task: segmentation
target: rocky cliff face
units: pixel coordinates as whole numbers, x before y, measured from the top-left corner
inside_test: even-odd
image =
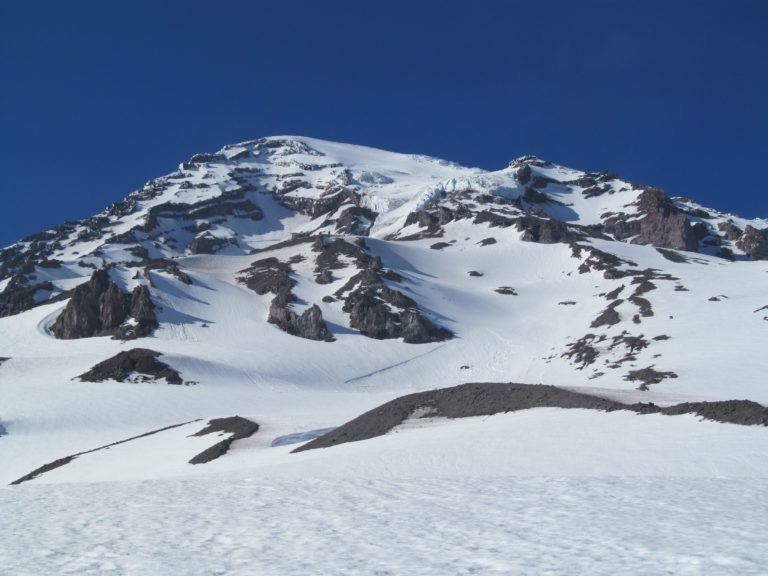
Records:
[[[117,329],[127,316],[128,306],[125,296],[115,284],[109,280],[108,270],[100,270],[93,273],[89,281],[79,286],[74,290],[70,299],[64,310],[51,327],[51,331],[58,339],[72,339],[111,334]]]
[[[122,340],[136,339],[150,335],[154,329],[158,328],[158,321],[155,314],[155,307],[150,297],[149,287],[142,285],[134,288],[131,294],[130,305],[130,316],[133,320],[132,324],[122,325],[117,337]]]

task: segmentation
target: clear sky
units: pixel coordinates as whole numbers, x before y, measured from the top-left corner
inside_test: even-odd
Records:
[[[711,207],[768,218],[767,142],[768,1],[605,0],[341,1],[90,1],[0,1],[0,246],[65,221],[90,216],[153,178],[168,173],[194,153],[215,151],[225,144],[275,134],[297,134],[446,158],[467,165],[499,170],[513,158],[527,153],[583,170],[610,170],[630,180],[662,187],[671,195],[690,196]]]

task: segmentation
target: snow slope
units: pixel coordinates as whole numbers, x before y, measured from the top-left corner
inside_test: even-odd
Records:
[[[607,173],[589,174],[527,156],[494,173],[435,159],[287,135],[227,146],[215,154],[197,155],[171,175],[156,179],[96,216],[41,233],[0,251],[0,420],[0,484],[6,485],[48,462],[171,426],[180,426],[87,454],[19,486],[0,489],[0,572],[11,574],[305,574],[633,573],[760,574],[768,560],[766,513],[768,436],[765,429],[670,416],[546,408],[460,420],[415,420],[380,438],[292,455],[296,444],[403,394],[470,382],[516,382],[559,385],[629,403],[745,399],[768,405],[764,355],[768,339],[768,260],[761,259],[760,236],[768,221],[742,219],[707,209],[688,199],[665,199],[647,209],[652,192]],[[53,324],[75,299],[72,291],[105,265],[114,285],[128,295],[139,286],[148,289],[159,326],[133,341],[96,336],[59,340]],[[154,349],[187,385],[142,378],[88,382],[78,378],[99,363],[133,348]],[[217,435],[192,437],[209,419],[237,415],[259,423],[260,430],[209,464],[190,465],[191,457],[222,439]],[[272,321],[280,290],[291,291],[282,312],[300,317],[316,306],[334,341],[301,338]],[[374,308],[396,328],[417,311],[423,330],[415,344],[394,333],[372,338],[353,310],[356,301],[362,318]],[[260,293],[246,284],[249,274],[284,283]],[[696,225],[695,251],[675,247],[677,232],[689,245]],[[271,261],[271,277],[252,265]]]
[[[768,557],[765,498],[768,488],[764,429],[700,422],[692,417],[637,416],[617,412],[596,418],[590,411],[543,409],[486,418],[410,426],[378,439],[293,455],[287,446],[270,448],[259,432],[205,472],[174,467],[168,461],[188,439],[176,431],[147,450],[139,446],[121,448],[90,461],[84,458],[29,485],[0,490],[4,539],[0,561],[10,575],[44,572],[62,574],[301,574],[308,573],[363,574],[527,574],[531,573],[762,574]],[[176,442],[175,452],[162,449]]]

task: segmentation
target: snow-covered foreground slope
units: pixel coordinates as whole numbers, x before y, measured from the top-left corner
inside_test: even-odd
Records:
[[[187,436],[200,425],[187,425],[144,447],[138,443],[83,457],[28,484],[0,490],[0,527],[4,536],[0,562],[8,574],[244,574],[567,574],[763,574],[768,559],[766,429],[698,421],[697,417],[600,413],[584,410],[535,409],[529,411],[460,420],[416,420],[380,438],[297,454],[288,452],[296,445],[270,445],[278,438],[268,425],[250,439],[240,441],[228,455],[203,467],[191,467],[173,458],[193,453]]]
[[[350,477],[395,479],[429,476],[619,476],[768,477],[768,461],[763,457],[768,444],[765,428],[701,421],[692,415],[670,416],[541,408],[513,413],[453,420],[440,419],[414,420],[379,438],[293,454],[296,444],[280,445],[282,436],[269,421],[252,437],[238,441],[226,456],[204,465],[193,466],[186,462],[206,446],[206,439],[189,437],[203,426],[193,423],[94,453],[82,455],[69,464],[41,475],[34,483],[141,480],[148,478],[229,474],[295,480],[308,477],[341,479]]]
[[[234,479],[160,480],[114,484],[77,484],[0,489],[1,564],[5,574],[104,574],[178,576],[209,574],[282,576],[312,574],[366,575],[527,574],[764,575],[768,549],[765,524],[767,479],[668,478],[552,478],[486,477],[391,479],[300,479],[288,482],[258,477]]]
[[[4,536],[0,563],[9,574],[55,573],[60,574],[382,574],[586,574],[762,574],[768,557],[768,529],[765,523],[768,470],[764,429],[702,422],[694,418],[542,409],[452,422],[430,421],[402,428],[383,438],[292,455],[289,446],[270,447],[271,434],[246,440],[200,475],[161,479],[182,472],[161,461],[174,451],[142,451],[140,446],[117,447],[91,461],[86,457],[41,478],[40,482],[0,490],[0,524]],[[173,434],[159,445],[186,444],[185,434]],[[95,484],[81,480],[121,480]]]

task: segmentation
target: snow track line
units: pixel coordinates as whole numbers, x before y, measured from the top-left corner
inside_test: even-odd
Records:
[[[51,332],[49,328],[62,311],[63,305],[54,311],[46,315],[43,319],[39,321],[36,327],[38,332],[43,335],[49,337],[54,338],[54,336]]]
[[[405,360],[377,370],[368,373],[360,376],[354,377],[344,381],[344,384],[351,384],[365,379],[375,375],[384,373],[390,370],[407,364],[413,361],[428,355],[445,346],[448,342],[445,342],[428,351]]]

